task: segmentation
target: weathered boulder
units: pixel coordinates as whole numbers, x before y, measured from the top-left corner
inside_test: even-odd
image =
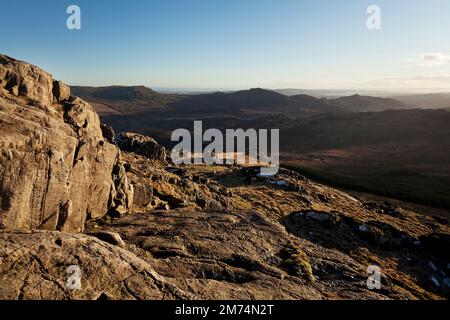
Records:
[[[162,146],[151,137],[128,132],[118,134],[115,140],[120,149],[124,151],[131,152],[144,156],[152,160],[157,160],[162,162],[166,162],[166,149]]]
[[[0,228],[13,229],[40,229],[70,231],[82,231],[87,218],[95,219],[102,217],[111,209],[127,209],[131,206],[132,190],[120,161],[120,152],[117,147],[106,140],[101,130],[99,117],[89,104],[78,98],[70,97],[70,89],[61,82],[54,81],[51,75],[35,66],[0,55]]]
[[[26,97],[28,100],[36,102],[42,105],[51,105],[53,98],[53,79],[51,75],[37,67],[0,54],[0,87],[8,91],[15,96]]]
[[[2,231],[0,235],[0,293],[0,299],[41,299],[45,300],[66,299],[163,299],[188,299],[194,297],[184,292],[154,271],[153,267],[132,253],[90,236],[81,234],[69,234],[52,231],[8,232]]]

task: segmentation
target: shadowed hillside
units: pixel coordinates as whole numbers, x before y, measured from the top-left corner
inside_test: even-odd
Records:
[[[301,122],[297,125],[282,131],[281,140],[284,163],[308,173],[312,176],[341,186],[360,189],[437,207],[450,208],[450,140],[450,113],[440,110],[404,110],[402,111],[387,111],[376,113],[365,113],[346,115],[328,115],[315,117]]]

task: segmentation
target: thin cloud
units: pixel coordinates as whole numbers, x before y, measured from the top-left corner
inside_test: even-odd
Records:
[[[406,60],[407,66],[410,67],[423,67],[440,66],[448,64],[450,64],[450,55],[448,55],[441,53],[422,53],[424,54],[419,54],[407,59]]]

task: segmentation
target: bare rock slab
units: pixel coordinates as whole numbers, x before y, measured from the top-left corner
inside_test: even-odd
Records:
[[[191,299],[192,295],[187,294],[158,274],[145,262],[130,252],[83,234],[67,234],[51,231],[36,231],[34,232],[0,232],[0,283],[0,299],[45,299],[81,299],[86,300],[99,299]],[[77,287],[74,277],[79,275],[79,287]]]

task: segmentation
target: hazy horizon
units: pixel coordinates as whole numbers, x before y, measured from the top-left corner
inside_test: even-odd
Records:
[[[131,85],[117,84],[104,85],[74,84],[69,84],[70,86],[77,87],[95,87],[99,88],[104,87],[135,87],[144,86],[157,92],[166,93],[197,93],[220,92],[231,92],[255,89],[261,89],[273,91],[295,90],[308,92],[334,96],[334,93],[339,94],[343,93],[356,94],[377,94],[381,96],[402,95],[408,95],[444,94],[450,94],[450,89],[439,91],[440,90],[434,91],[411,91],[405,90],[401,91],[387,90],[376,90],[352,88],[329,89],[327,88],[314,88],[310,89],[302,88],[271,88],[251,86],[247,87],[233,88],[180,88],[162,87],[140,84]]]

